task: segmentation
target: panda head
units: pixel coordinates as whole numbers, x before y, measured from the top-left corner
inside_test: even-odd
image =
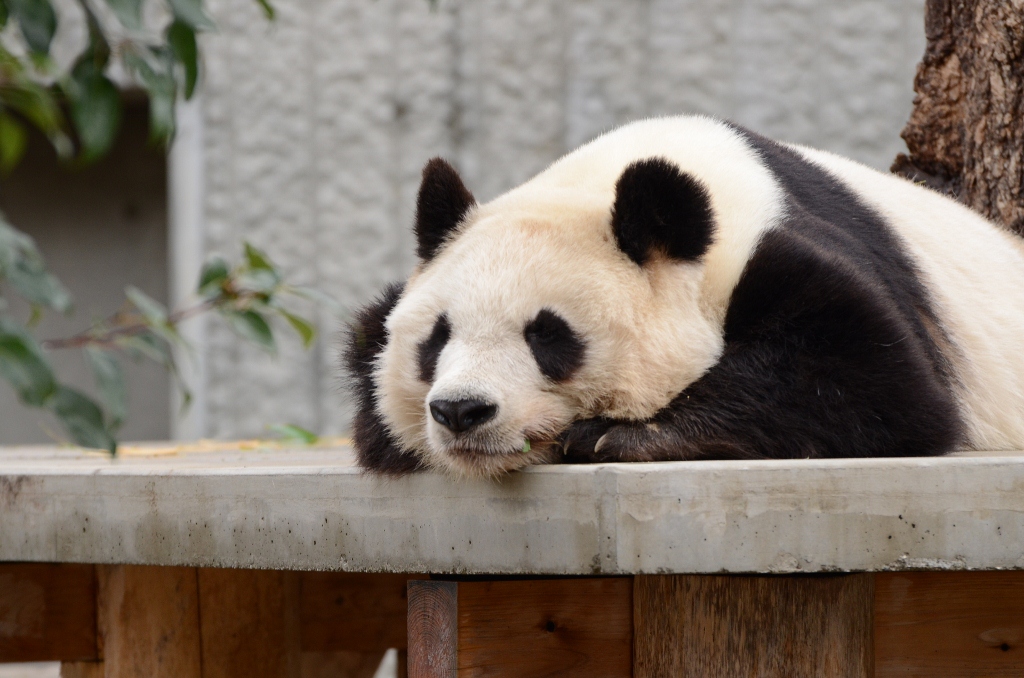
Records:
[[[373,375],[377,412],[394,438],[429,466],[461,475],[490,475],[558,459],[560,435],[573,421],[598,416],[639,419],[653,415],[716,361],[722,348],[720,313],[701,304],[704,256],[714,237],[714,217],[708,192],[698,180],[663,159],[651,158],[620,167],[604,181],[574,182],[569,185],[535,180],[486,204],[478,205],[452,166],[438,158],[424,168],[415,224],[419,262],[386,323],[387,343],[376,362]]]

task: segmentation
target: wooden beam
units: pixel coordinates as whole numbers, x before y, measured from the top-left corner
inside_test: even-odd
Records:
[[[0,564],[0,662],[65,661],[94,660],[98,657],[96,618],[96,593],[95,570],[92,565],[19,564]]]
[[[298,580],[295,573],[281,571],[199,568],[200,622],[202,633],[202,656],[203,678],[234,678],[238,676],[257,678],[300,678],[301,667]]]
[[[555,675],[568,677],[623,678],[630,675],[632,642],[632,584],[630,578],[578,578],[547,580],[508,580],[457,582],[411,582],[409,586],[409,678],[512,676],[526,678]]]
[[[649,575],[635,577],[634,600],[634,678],[723,678],[755,676],[762,678],[869,678],[872,674],[872,575],[744,576],[675,575]]]
[[[301,655],[301,678],[373,678],[379,667],[385,652],[339,651],[321,652],[305,651]]]
[[[195,568],[181,567],[109,565],[99,567],[98,616],[106,678],[200,678],[200,639],[197,574]]]
[[[876,575],[875,632],[877,678],[929,678],[940,675],[944,678],[965,678],[977,676],[1015,678],[1024,675],[1024,571],[1004,571],[1000,572],[918,572],[880,573]]]
[[[60,678],[105,678],[105,668],[103,662],[62,662],[60,668]]]
[[[618,678],[630,675],[632,635],[632,578],[590,578],[469,582],[460,584],[458,600],[458,666],[460,678],[498,675],[527,677],[554,676],[604,678]]]
[[[416,575],[308,572],[300,574],[300,596],[303,651],[312,652],[351,651],[372,653],[377,657],[390,648],[403,649],[407,648],[407,598],[406,589],[408,580],[422,578]]]

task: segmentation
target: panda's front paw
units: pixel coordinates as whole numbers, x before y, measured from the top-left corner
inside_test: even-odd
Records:
[[[642,461],[649,461],[651,449],[657,435],[657,430],[655,424],[599,418],[577,421],[563,434],[562,449],[567,463],[596,463]]]

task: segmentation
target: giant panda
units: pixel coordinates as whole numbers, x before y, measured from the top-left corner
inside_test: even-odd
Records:
[[[426,163],[418,196],[414,228],[419,262],[412,274],[357,314],[347,338],[346,358],[356,401],[353,435],[359,461],[370,472],[397,475],[431,467],[457,476],[496,476],[531,464],[934,455],[960,448],[993,450],[1024,447],[1024,243],[949,197],[830,153],[774,141],[718,118],[690,116],[643,120],[611,131],[563,157],[526,183],[479,205],[451,165],[438,158]]]

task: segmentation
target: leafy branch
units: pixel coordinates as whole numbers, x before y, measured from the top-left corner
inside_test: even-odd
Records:
[[[0,0],[0,29],[16,22],[18,31],[5,31],[0,42],[0,171],[9,172],[21,158],[27,145],[28,127],[35,127],[47,136],[59,157],[81,163],[94,162],[109,151],[118,133],[122,115],[120,88],[111,77],[115,64],[149,99],[151,139],[166,146],[174,132],[174,104],[177,97],[192,98],[201,72],[197,34],[215,28],[199,0],[166,0],[162,7],[146,14],[165,18],[146,21],[143,10],[143,0],[78,0],[76,5],[84,17],[87,34],[86,46],[69,65],[57,65],[50,54],[59,19],[51,0]],[[255,0],[269,18],[273,16],[273,8],[264,0]]]
[[[312,324],[289,308],[295,296],[322,302],[315,291],[288,285],[266,254],[246,243],[241,261],[233,266],[216,257],[203,267],[195,305],[172,312],[137,288],[127,287],[125,308],[71,337],[37,340],[32,331],[43,312],[71,313],[72,297],[58,279],[49,273],[34,241],[0,216],[0,377],[11,385],[24,405],[51,411],[77,444],[116,451],[116,435],[128,412],[122,359],[156,361],[181,382],[174,355],[191,350],[178,330],[182,322],[209,312],[222,317],[238,335],[272,353],[277,349],[271,319],[282,318],[308,347],[316,337]],[[119,130],[122,113],[120,88],[110,75],[118,69],[149,98],[151,140],[166,147],[174,135],[176,100],[192,98],[201,74],[197,34],[214,29],[201,0],[148,0],[145,13],[143,0],[76,0],[85,19],[87,44],[68,66],[58,66],[50,54],[59,19],[52,0],[0,0],[0,173],[9,173],[25,155],[30,127],[44,134],[60,158],[79,165],[94,162],[110,151]],[[97,400],[61,382],[48,361],[50,351],[82,349],[92,373],[98,395]],[[7,302],[12,295],[21,298],[31,309],[28,320],[19,321]],[[275,14],[268,0],[254,0],[270,20]],[[181,383],[187,405],[189,390]],[[3,30],[15,23],[18,30]]]
[[[47,272],[33,241],[0,220],[0,281],[5,281],[32,305],[31,320],[22,326],[0,305],[0,375],[14,388],[23,404],[51,411],[62,423],[72,439],[80,445],[116,450],[116,435],[129,410],[121,359],[144,359],[156,362],[177,379],[187,404],[190,398],[187,386],[181,382],[174,349],[192,350],[178,330],[182,322],[210,311],[222,317],[239,336],[274,354],[277,348],[271,320],[274,315],[284,320],[297,333],[306,348],[317,336],[313,324],[288,308],[290,298],[318,299],[316,292],[287,284],[266,254],[246,242],[242,261],[232,268],[221,258],[214,258],[203,267],[197,290],[199,301],[192,306],[172,312],[137,288],[126,288],[126,307],[82,332],[66,338],[36,340],[28,330],[44,308],[65,312],[70,309],[70,296],[56,278]],[[99,401],[59,382],[49,363],[47,352],[65,349],[83,350],[96,384]]]

